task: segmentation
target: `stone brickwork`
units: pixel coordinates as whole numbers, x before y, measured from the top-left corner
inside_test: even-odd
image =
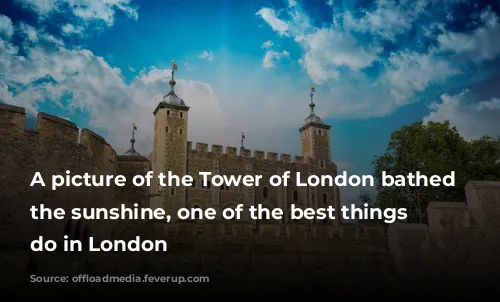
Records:
[[[482,181],[470,181],[465,188],[468,203],[448,202],[431,202],[427,209],[430,225],[408,224],[399,223],[388,226],[388,241],[392,257],[400,275],[424,276],[433,275],[463,277],[474,276],[478,278],[500,274],[500,262],[497,257],[500,252],[500,182]]]
[[[306,232],[329,225],[331,230],[325,232],[330,234],[339,221],[338,216],[334,219],[318,221],[291,221],[290,214],[291,205],[302,208],[319,208],[332,206],[338,210],[340,206],[339,188],[334,185],[325,187],[296,187],[296,172],[300,172],[302,183],[306,182],[306,178],[311,175],[327,175],[336,176],[338,167],[331,161],[330,134],[330,126],[325,124],[313,114],[315,119],[299,129],[302,152],[301,156],[294,156],[241,148],[210,145],[198,142],[194,144],[187,141],[188,115],[189,108],[174,94],[174,80],[166,101],[160,102],[154,113],[154,144],[151,156],[154,174],[171,172],[176,175],[191,175],[195,180],[193,186],[161,187],[155,182],[151,188],[151,193],[154,197],[151,201],[151,206],[164,208],[167,212],[174,213],[181,207],[206,209],[213,208],[218,212],[217,220],[222,220],[222,212],[225,208],[243,204],[246,210],[251,206],[261,205],[269,209],[280,208],[284,211],[283,220],[270,222],[258,221],[250,221],[249,210],[244,211],[243,220],[253,226],[254,231],[270,233],[268,224],[282,225],[281,230],[272,230],[283,235],[287,232],[301,232],[302,237],[308,236]],[[263,175],[262,182],[257,186],[250,187],[240,186],[236,187],[216,186],[210,182],[204,183],[199,172],[210,172],[214,175]],[[272,175],[281,175],[286,171],[290,171],[291,177],[287,186],[272,186],[268,181]],[[177,221],[170,221],[164,233],[175,232],[173,224]],[[291,226],[290,231],[285,231],[287,225]]]
[[[339,284],[350,282],[348,276],[363,276],[389,283],[404,276],[473,276],[497,274],[500,270],[498,263],[500,224],[500,182],[469,182],[466,188],[467,203],[432,202],[428,207],[429,225],[395,223],[388,227],[375,223],[366,223],[362,226],[334,222],[280,221],[184,221],[170,224],[150,221],[140,222],[43,220],[37,221],[30,219],[30,205],[43,203],[50,207],[61,207],[68,211],[75,207],[113,207],[123,203],[138,203],[142,206],[150,206],[149,189],[130,186],[118,188],[78,188],[50,190],[50,175],[69,170],[73,173],[140,175],[152,169],[149,158],[121,156],[101,137],[88,129],[79,130],[73,122],[42,113],[38,114],[36,131],[24,130],[25,113],[23,108],[0,104],[0,258],[4,281],[26,280],[26,273],[54,274],[82,272],[99,273],[154,273],[171,275],[193,273],[230,278],[239,282],[274,282],[278,279],[297,278],[297,286]],[[185,140],[186,158],[186,173],[195,174],[200,170],[223,174],[277,174],[285,170],[309,173],[321,173],[319,166],[306,158],[245,150],[228,147],[224,153],[222,146],[193,145]],[[197,180],[195,187],[186,189],[183,201],[186,206],[215,207],[220,209],[240,203],[247,205],[259,204],[286,209],[293,202],[300,206],[322,206],[322,194],[327,194],[327,203],[338,205],[338,190],[307,190],[291,187],[283,188],[267,187],[267,195],[262,191],[265,186],[253,188],[203,188]],[[65,233],[74,239],[92,236],[98,239],[131,239],[137,236],[147,239],[166,239],[170,250],[164,253],[66,253],[59,251],[51,253],[30,253],[28,244],[39,236],[59,241]],[[28,187],[35,172],[41,172],[48,187]],[[159,161],[165,165],[167,160],[159,148],[151,156],[153,166]],[[335,174],[337,169],[332,162],[323,172]],[[306,272],[318,278],[305,278]],[[156,147],[162,141],[155,136]]]
[[[188,107],[173,106],[169,106],[155,111],[154,145],[152,155],[152,167],[156,175],[161,172],[165,173],[169,171],[176,175],[182,176],[186,174],[187,156],[186,143],[187,145],[188,121]],[[157,194],[161,193],[162,195],[152,200],[152,206],[164,208],[169,212],[176,212],[181,207],[185,206],[185,194],[186,189],[182,186],[174,187],[160,187],[156,178],[149,191],[153,194]]]
[[[67,170],[72,174],[114,175],[119,174],[128,175],[143,174],[151,169],[149,161],[143,157],[129,158],[125,156],[118,156],[114,150],[102,137],[88,129],[79,130],[74,123],[61,118],[43,113],[38,113],[35,131],[25,129],[25,109],[8,105],[0,105],[0,166],[2,167],[0,175],[0,241],[2,245],[23,244],[41,236],[61,242],[63,234],[73,233],[74,238],[82,238],[84,231],[87,236],[99,236],[104,238],[111,235],[117,223],[109,220],[98,221],[42,220],[38,221],[31,219],[30,206],[42,204],[51,208],[62,208],[68,213],[74,207],[115,207],[122,203],[136,202],[144,206],[149,206],[149,188],[137,188],[132,185],[121,187],[98,187],[60,188],[56,191],[51,190],[51,175],[56,174],[65,174]],[[45,187],[39,186],[29,187],[36,172],[40,172],[45,182]]]

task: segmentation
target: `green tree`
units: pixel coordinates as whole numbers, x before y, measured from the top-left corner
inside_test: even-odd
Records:
[[[475,141],[466,141],[459,133],[455,127],[451,127],[449,122],[440,123],[432,122],[427,123],[415,122],[392,133],[387,149],[383,155],[375,158],[374,163],[374,175],[377,181],[377,200],[381,207],[406,207],[415,217],[409,216],[409,220],[418,223],[426,222],[426,207],[430,201],[465,201],[464,187],[469,180],[500,180],[500,140],[485,136]],[[383,170],[388,175],[407,175],[418,171],[425,176],[437,175],[442,176],[449,175],[451,171],[455,171],[455,187],[441,186],[437,187],[427,186],[413,187],[409,186],[399,187],[394,186],[388,187],[382,186],[382,174]]]
[[[366,202],[369,206],[373,206],[373,202],[374,203],[370,195],[366,193],[359,195],[359,200],[361,205],[364,205]]]
[[[359,200],[359,208],[365,208],[364,204],[365,205],[366,204],[369,206],[366,208],[376,208],[378,207],[378,203],[372,199],[372,198],[369,194],[365,193],[361,194],[358,198]],[[359,219],[360,222],[365,221],[372,221],[372,219],[367,219],[369,218],[365,219]],[[380,219],[373,219],[374,221],[378,221]]]

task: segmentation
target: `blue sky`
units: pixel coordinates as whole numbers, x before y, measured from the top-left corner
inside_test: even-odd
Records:
[[[14,0],[2,2],[0,10],[0,102],[26,107],[31,116],[42,110],[75,121],[81,128],[88,127],[103,135],[120,153],[128,147],[131,124],[135,121],[139,129],[137,136],[139,153],[150,154],[152,143],[153,107],[167,91],[172,58],[179,64],[177,92],[190,107],[189,140],[238,147],[240,131],[247,134],[246,148],[294,154],[300,154],[298,131],[308,113],[309,83],[316,85],[316,113],[331,125],[332,157],[339,167],[358,174],[371,173],[373,156],[383,153],[392,131],[415,121],[450,121],[469,140],[486,134],[500,136],[499,118],[500,114],[500,5],[499,1],[478,1],[444,0],[434,4],[431,0],[317,1],[217,1],[185,0],[181,1],[97,0]],[[356,190],[345,190],[345,199],[352,199],[360,192]]]

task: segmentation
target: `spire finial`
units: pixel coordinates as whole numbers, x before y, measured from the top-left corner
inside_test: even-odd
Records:
[[[315,92],[315,88],[312,83],[311,85],[310,83],[310,104],[309,106],[311,110],[311,114],[314,114],[314,109],[315,105],[313,101],[313,97]]]
[[[132,156],[140,156],[140,155],[135,149],[135,131],[137,131],[137,127],[134,121],[132,131],[132,136],[130,140],[131,145],[129,150],[125,153],[125,155]]]
[[[174,72],[179,69],[178,68],[177,63],[176,65],[175,60],[172,60],[172,64],[171,79],[169,82],[170,86],[170,90],[173,92],[174,91],[174,87],[176,83],[174,79]]]
[[[241,142],[241,147],[239,148],[244,149],[245,149],[244,146],[245,135],[243,132],[240,134]]]
[[[130,141],[131,143],[131,149],[134,149],[135,137],[135,132],[137,129],[135,122],[133,122],[133,126],[132,137]]]

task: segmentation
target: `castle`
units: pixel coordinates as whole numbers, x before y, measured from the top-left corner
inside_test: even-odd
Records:
[[[172,71],[172,77],[170,81],[170,91],[163,98],[154,111],[154,137],[153,150],[150,156],[152,169],[155,175],[169,171],[176,175],[191,175],[194,180],[192,187],[160,187],[156,177],[151,186],[151,207],[163,207],[169,213],[176,213],[179,208],[214,208],[218,214],[218,220],[222,219],[220,214],[224,208],[243,204],[247,207],[260,204],[268,208],[281,208],[284,213],[289,213],[291,203],[303,208],[309,207],[314,208],[332,206],[338,209],[340,202],[338,187],[301,187],[285,186],[273,187],[266,183],[251,187],[240,186],[236,187],[216,187],[209,182],[204,184],[198,172],[211,172],[216,175],[263,175],[263,181],[275,174],[281,174],[285,171],[291,171],[292,177],[289,183],[295,183],[295,172],[300,172],[304,178],[311,174],[320,175],[326,174],[333,175],[337,174],[337,166],[331,161],[330,126],[326,124],[315,114],[313,98],[315,90],[311,85],[310,113],[305,120],[303,127],[299,129],[302,155],[292,157],[287,154],[278,155],[272,152],[254,151],[252,156],[251,151],[244,148],[243,143],[239,150],[235,147],[226,147],[225,154],[221,145],[212,145],[210,151],[206,143],[196,143],[194,150],[192,143],[188,141],[189,107],[175,92],[174,68]],[[291,220],[289,214],[284,216],[280,224],[305,224],[316,223],[338,225],[338,219],[311,222]],[[249,221],[248,211],[244,211],[243,221]],[[127,155],[138,155],[132,146]],[[255,230],[260,228],[259,221],[255,221]]]
[[[278,174],[286,170],[303,174],[336,174],[336,167],[330,160],[329,128],[314,113],[314,102],[310,103],[311,113],[300,130],[302,156],[293,157],[255,151],[252,158],[250,150],[227,147],[225,154],[220,146],[212,146],[210,153],[207,145],[198,143],[194,151],[187,137],[189,107],[174,92],[175,81],[172,77],[170,91],[155,110],[154,147],[149,159],[135,152],[133,136],[131,149],[121,156],[101,137],[89,129],[80,130],[73,122],[44,113],[38,113],[35,130],[25,129],[26,109],[0,103],[0,262],[2,282],[24,281],[27,273],[56,275],[78,271],[115,274],[145,272],[161,275],[202,274],[215,278],[228,275],[232,282],[262,282],[267,286],[281,282],[288,288],[295,285],[336,285],[354,280],[360,284],[378,282],[393,285],[406,280],[398,277],[455,276],[472,277],[498,275],[500,271],[499,251],[500,215],[500,182],[470,181],[465,188],[467,203],[431,201],[427,209],[429,225],[398,223],[385,226],[375,222],[367,222],[362,226],[342,223],[338,218],[332,221],[292,221],[286,217],[283,221],[223,220],[188,220],[169,223],[159,221],[33,220],[30,215],[30,206],[42,203],[51,208],[62,208],[67,212],[76,207],[116,207],[123,203],[129,204],[138,203],[145,207],[163,207],[170,211],[182,207],[211,207],[220,209],[237,204],[252,205],[258,203],[287,210],[291,202],[303,207],[320,207],[324,204],[339,207],[338,188],[249,187],[237,188],[217,188],[197,181],[194,188],[175,187],[171,188],[124,186],[126,187],[66,188],[52,191],[50,187],[29,187],[35,172],[40,172],[47,181],[52,174],[60,174],[69,169],[73,174],[124,175],[129,179],[134,175],[169,170],[179,175],[210,171],[216,174]],[[63,235],[84,241],[90,236],[99,239],[131,239],[139,235],[145,238],[168,238],[169,250],[164,253],[84,253],[75,266],[68,265],[74,261],[75,253],[65,253],[59,250],[51,253],[34,253],[30,251],[30,242],[40,236],[61,242]]]

